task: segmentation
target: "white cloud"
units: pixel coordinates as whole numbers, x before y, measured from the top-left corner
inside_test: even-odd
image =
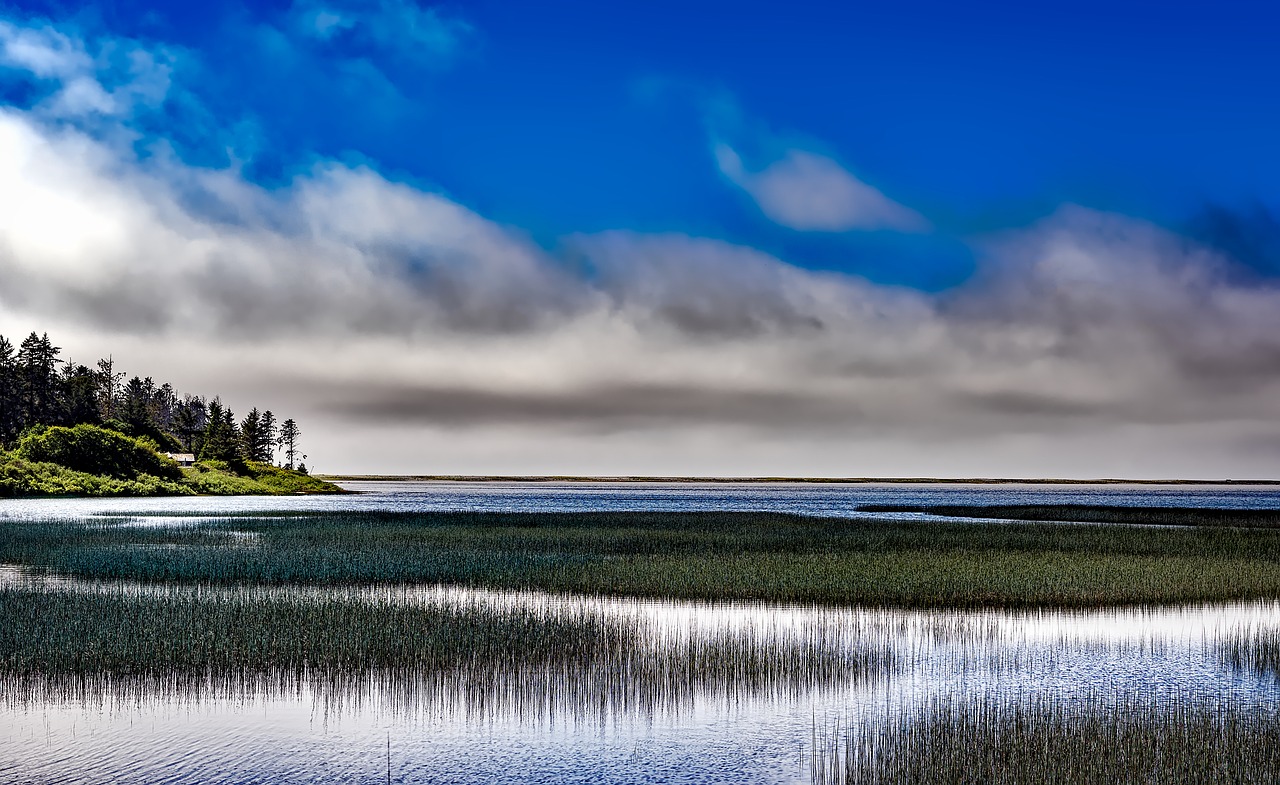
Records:
[[[433,7],[425,7],[412,0],[378,0],[372,3],[352,2],[348,0],[295,0],[291,9],[296,25],[306,34],[323,41],[329,41],[341,34],[358,36],[385,50],[395,52],[412,59],[437,61],[451,59],[459,53],[472,34],[470,25],[458,18],[445,15]]]
[[[152,50],[123,39],[112,39],[96,42],[92,52],[83,40],[70,36],[48,24],[21,26],[0,20],[0,66],[26,73],[50,86],[49,94],[38,108],[43,114],[66,118],[79,118],[99,116],[126,117],[139,105],[158,105],[168,93],[171,70],[168,53],[162,49]],[[104,84],[104,75],[111,78],[111,84]]]
[[[768,218],[781,225],[801,231],[843,232],[853,230],[892,229],[902,231],[922,231],[928,229],[928,222],[919,214],[887,197],[877,189],[859,180],[831,159],[798,149],[790,149],[782,159],[757,172],[747,170],[738,152],[726,144],[716,143],[714,150],[720,170],[729,180],[749,194]]]
[[[303,420],[310,463],[332,471],[909,475],[1280,475],[1280,290],[1234,282],[1217,256],[1149,223],[1079,208],[1066,208],[1040,223],[992,239],[984,250],[981,276],[938,297],[795,267],[760,251],[702,238],[617,232],[566,238],[562,257],[442,195],[388,180],[373,170],[323,162],[284,187],[264,190],[230,170],[199,169],[160,155],[141,160],[131,144],[46,111],[0,110],[0,333],[46,331],[82,363],[112,353],[126,370],[170,381],[184,391],[222,395],[240,412],[255,404]],[[85,73],[83,65],[56,65],[70,42],[31,50],[25,62],[58,71],[59,87]]]

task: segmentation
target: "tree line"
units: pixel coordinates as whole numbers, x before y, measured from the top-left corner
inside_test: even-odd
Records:
[[[254,408],[241,420],[219,399],[179,393],[168,383],[156,384],[151,377],[126,379],[126,373],[117,370],[112,357],[99,360],[94,368],[61,358],[61,351],[47,336],[32,332],[18,347],[0,334],[0,447],[12,446],[23,432],[35,426],[91,424],[111,428],[131,436],[152,438],[164,451],[192,453],[198,460],[247,461],[275,464],[279,455],[285,468],[306,470],[298,461],[301,432],[293,418],[280,422],[272,411]]]

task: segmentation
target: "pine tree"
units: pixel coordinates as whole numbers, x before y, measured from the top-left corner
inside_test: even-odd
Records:
[[[40,336],[33,331],[22,343],[17,356],[19,371],[19,395],[21,415],[22,428],[37,424],[51,424],[55,419],[56,408],[57,360],[60,349],[52,345],[47,334]]]
[[[116,406],[121,394],[121,385],[125,376],[125,372],[116,372],[113,357],[108,357],[97,362],[98,397],[100,413],[102,420],[110,420],[117,416]]]
[[[263,457],[259,460],[274,465],[276,451],[279,440],[278,427],[275,416],[271,410],[266,410],[262,415],[259,425],[263,449]]]
[[[265,452],[262,436],[261,425],[261,416],[258,410],[255,406],[241,423],[240,433],[241,451],[243,458],[247,461],[260,462],[264,460],[263,456]]]
[[[223,406],[219,398],[215,397],[208,405],[208,423],[205,429],[199,460],[219,460],[229,462],[235,461],[239,456],[239,452],[234,424],[234,416],[231,410]]]
[[[16,438],[21,429],[21,421],[19,391],[19,370],[13,344],[3,336],[0,336],[0,446],[11,444]]]
[[[279,444],[285,453],[287,469],[295,469],[295,458],[298,452],[298,441],[301,435],[301,431],[293,419],[286,419],[282,424],[280,430]]]
[[[203,443],[203,434],[207,426],[208,420],[207,406],[203,398],[187,395],[176,406],[174,417],[173,433],[188,453],[199,454]]]
[[[172,386],[166,382],[159,387],[153,395],[152,406],[153,421],[164,432],[176,435],[174,419],[178,405],[178,398]]]
[[[119,414],[120,419],[128,426],[130,434],[136,436],[148,434],[151,430],[150,396],[148,392],[146,383],[139,377],[135,376],[128,381],[124,388]]]
[[[60,384],[60,420],[67,425],[74,425],[82,423],[97,424],[101,422],[97,396],[98,381],[94,372],[86,366],[67,361],[63,368]]]

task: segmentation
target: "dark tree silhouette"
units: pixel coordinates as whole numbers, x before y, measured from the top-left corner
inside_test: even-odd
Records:
[[[22,421],[19,388],[19,370],[14,345],[7,339],[0,335],[0,445],[8,444],[14,441],[22,429]]]
[[[99,387],[98,393],[101,417],[105,420],[111,420],[117,416],[116,405],[121,396],[121,387],[125,376],[124,372],[116,372],[112,355],[107,358],[100,359],[97,364],[97,376]]]
[[[294,420],[290,418],[283,422],[280,429],[280,445],[285,453],[286,461],[285,468],[294,469],[296,456],[298,452],[298,442],[302,433]]]
[[[285,448],[290,469],[297,458],[300,430],[293,419],[280,426],[273,412],[254,408],[239,425],[231,409],[218,398],[208,401],[201,396],[181,395],[168,383],[158,384],[150,377],[133,376],[125,383],[126,374],[117,368],[112,356],[99,360],[95,369],[63,359],[47,335],[33,332],[18,347],[0,335],[0,448],[12,447],[26,430],[35,426],[94,424],[132,436],[148,436],[165,450],[189,452],[203,460],[274,462],[277,447]]]
[[[59,348],[52,345],[47,334],[40,336],[33,332],[22,343],[17,356],[19,371],[19,389],[22,424],[24,428],[37,424],[57,424],[57,415],[55,393],[58,385],[57,364]]]
[[[262,415],[260,423],[261,438],[264,450],[262,461],[268,463],[274,464],[276,451],[279,441],[279,430],[275,416],[271,410],[266,410]]]

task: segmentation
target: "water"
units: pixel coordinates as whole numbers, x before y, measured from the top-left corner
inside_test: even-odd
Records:
[[[0,517],[73,517],[104,514],[138,513],[153,516],[198,510],[212,515],[272,511],[449,511],[620,511],[643,510],[678,511],[730,510],[795,512],[804,514],[844,516],[856,515],[858,506],[878,504],[931,505],[1075,504],[1225,508],[1280,508],[1280,486],[1092,485],[990,484],[688,483],[598,483],[344,482],[343,487],[357,494],[342,496],[256,497],[204,497],[195,502],[187,496],[146,499],[68,499],[0,500]]]
[[[1280,605],[1275,602],[1079,612],[907,612],[733,603],[662,602],[417,587],[394,590],[308,589],[378,602],[393,590],[395,602],[468,604],[510,611],[581,612],[644,629],[643,644],[659,649],[740,633],[756,648],[805,638],[837,652],[876,646],[892,653],[892,664],[869,678],[797,680],[795,689],[767,690],[732,681],[654,704],[621,704],[593,711],[569,701],[536,703],[480,702],[480,693],[421,690],[407,700],[401,684],[375,679],[340,692],[302,679],[282,690],[224,690],[214,696],[186,691],[87,689],[32,701],[12,692],[0,699],[0,783],[252,783],[387,782],[443,783],[664,782],[807,783],[814,731],[874,721],[888,709],[918,706],[943,695],[961,698],[1046,696],[1085,701],[1097,696],[1208,697],[1275,705],[1280,688],[1270,677],[1232,670],[1222,663],[1214,643],[1233,632],[1280,628]],[[860,504],[928,504],[1078,503],[1226,507],[1280,507],[1280,489],[1155,486],[1011,486],[435,484],[351,483],[362,494],[340,497],[119,500],[53,500],[0,502],[1,517],[134,515],[136,525],[182,525],[186,514],[362,509],[397,510],[776,510],[851,516]],[[161,592],[153,587],[90,585],[44,578],[47,590]],[[29,575],[0,569],[0,582],[28,581]],[[600,671],[563,673],[566,679],[600,679]]]

